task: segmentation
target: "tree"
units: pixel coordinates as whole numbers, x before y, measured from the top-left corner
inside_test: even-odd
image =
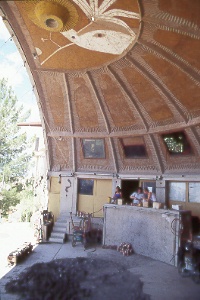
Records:
[[[1,192],[2,199],[1,202],[2,215],[6,215],[10,209],[12,207],[16,206],[20,201],[19,195],[16,190],[16,188],[12,188],[8,190],[4,189]]]
[[[33,182],[28,181],[26,182],[26,186],[20,193],[20,204],[18,205],[18,209],[20,213],[21,219],[21,221],[27,221],[29,222],[32,215],[35,209],[34,196]]]
[[[4,78],[0,82],[0,180],[1,184],[0,188],[1,196],[1,206],[4,208],[2,212],[6,213],[11,205],[16,205],[19,201],[17,194],[22,190],[22,185],[20,185],[27,173],[31,156],[30,152],[26,151],[33,145],[33,140],[29,140],[26,133],[20,133],[20,127],[16,124],[26,121],[30,114],[30,111],[23,113],[23,106],[18,106],[18,101],[11,87],[8,87],[7,82]],[[13,197],[15,193],[16,197]]]

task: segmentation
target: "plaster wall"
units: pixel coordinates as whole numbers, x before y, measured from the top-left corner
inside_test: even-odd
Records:
[[[108,204],[104,206],[104,217],[103,240],[103,244],[107,246],[114,245],[118,246],[123,242],[131,243],[135,252],[136,253],[156,259],[172,265],[176,265],[176,255],[178,248],[178,235],[179,217],[178,212],[174,211],[159,209],[135,207],[131,206],[121,206]]]
[[[162,203],[166,203],[166,181],[162,180],[158,180],[157,182],[156,180],[156,197],[158,202]]]
[[[60,213],[60,208],[59,210],[60,204],[60,194],[56,194],[50,193],[48,195],[48,211],[51,211],[54,215],[54,220],[56,221]]]
[[[74,209],[73,210],[74,203],[73,198],[73,194],[77,194],[75,192],[75,178],[71,177],[63,176],[61,178],[61,185],[60,204],[60,212],[63,214],[68,213],[72,211],[73,213]]]
[[[48,198],[48,210],[52,212],[53,212],[55,220],[56,221],[60,213],[60,186],[58,178],[59,177],[53,176],[50,179],[49,187]]]

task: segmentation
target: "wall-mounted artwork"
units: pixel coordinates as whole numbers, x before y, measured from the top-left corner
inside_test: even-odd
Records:
[[[105,158],[105,152],[104,139],[83,139],[82,142],[84,157],[85,158]]]
[[[28,26],[33,38],[33,43],[35,47],[36,55],[44,68],[56,69],[60,67],[70,69],[93,67],[109,61],[110,62],[121,56],[125,55],[130,48],[136,43],[140,29],[141,15],[138,0],[122,0],[97,0],[93,1],[83,0],[46,0],[44,1],[38,0],[32,1],[16,1],[19,8],[23,14],[26,25]],[[87,59],[91,54],[93,59]]]
[[[95,180],[89,179],[79,179],[78,189],[78,193],[84,195],[93,195],[94,181]]]

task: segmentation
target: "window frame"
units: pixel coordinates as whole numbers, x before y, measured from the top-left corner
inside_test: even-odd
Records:
[[[125,159],[148,159],[148,154],[146,145],[144,139],[142,139],[143,141],[143,143],[139,144],[129,145],[125,145],[124,141],[125,137],[124,139],[123,137],[119,139],[120,141],[120,142],[123,152]],[[140,146],[144,147],[144,152],[146,153],[142,156],[135,155],[133,156],[128,156],[127,157],[125,148],[128,147],[140,147]],[[134,138],[133,136],[132,138]]]
[[[192,201],[190,199],[190,185],[197,185],[197,183],[200,187],[200,181],[177,181],[173,180],[175,181],[170,180],[169,182],[168,180],[168,185],[167,192],[168,200],[172,202],[172,203],[179,202],[183,204],[185,203],[186,204],[191,204],[193,205],[200,204],[200,201]],[[185,184],[185,190],[184,195],[185,193],[184,197],[185,199],[184,201],[179,199],[180,200],[175,199],[177,200],[171,198],[170,200],[170,183],[181,183]],[[200,199],[200,196],[199,198]]]
[[[85,159],[104,159],[106,158],[105,143],[105,139],[103,138],[97,138],[99,139],[93,138],[82,138],[81,141],[83,155]],[[93,156],[92,154],[91,156],[92,151],[91,148],[89,149],[87,149],[85,143],[88,142],[88,145],[90,141],[91,143],[90,147],[92,146],[92,143],[94,143],[94,147],[97,147],[96,143],[97,141],[101,142],[100,148],[101,147],[102,147],[101,152],[102,150],[103,154],[99,156],[97,155]],[[86,152],[86,151],[90,152],[88,155]],[[94,152],[95,154],[95,151]]]
[[[167,152],[171,157],[177,157],[177,156],[181,157],[190,156],[194,154],[192,146],[188,138],[187,137],[187,133],[186,135],[185,131],[176,131],[174,132],[162,133],[161,136],[162,141]],[[176,152],[170,151],[170,150],[166,141],[165,142],[165,138],[168,136],[169,138],[171,134],[172,137],[174,134],[174,138],[177,138],[178,135],[182,135],[183,137],[183,147],[186,147],[186,149],[183,149],[183,152]],[[187,152],[188,150],[188,154]],[[187,153],[184,153],[185,152]]]

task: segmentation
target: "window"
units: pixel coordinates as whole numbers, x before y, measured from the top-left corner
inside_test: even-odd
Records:
[[[172,201],[176,201],[185,202],[186,200],[186,183],[184,182],[169,182],[169,200]]]
[[[147,156],[146,150],[144,142],[143,137],[127,137],[129,138],[125,138],[121,139],[121,143],[123,148],[124,154],[126,158],[134,158],[132,159],[139,158],[143,158]]]
[[[79,179],[78,189],[78,193],[84,195],[93,195],[94,180],[86,179]]]
[[[146,188],[148,188],[149,191],[155,193],[156,193],[156,182],[154,181],[148,182],[150,181],[145,181],[140,183],[143,183],[141,185],[143,189]]]
[[[200,203],[200,198],[199,194],[200,186],[200,182],[169,182],[169,200],[172,201],[177,201],[193,203]]]
[[[186,211],[191,211],[192,216],[199,216],[200,218],[200,198],[199,196],[200,182],[191,182],[187,181],[183,182],[173,181],[169,181],[167,187],[168,187],[167,192],[167,204],[169,208],[175,208],[171,206],[174,205],[179,205],[179,209]]]
[[[188,195],[190,204],[191,203],[200,203],[200,193],[199,195],[200,187],[200,182],[190,182],[189,184],[189,188]]]
[[[165,144],[170,155],[189,155],[193,152],[192,151],[191,147],[184,132],[177,132],[175,133],[163,134],[162,137]]]
[[[105,151],[104,140],[102,139],[83,139],[82,142],[84,157],[87,158],[105,158]]]

